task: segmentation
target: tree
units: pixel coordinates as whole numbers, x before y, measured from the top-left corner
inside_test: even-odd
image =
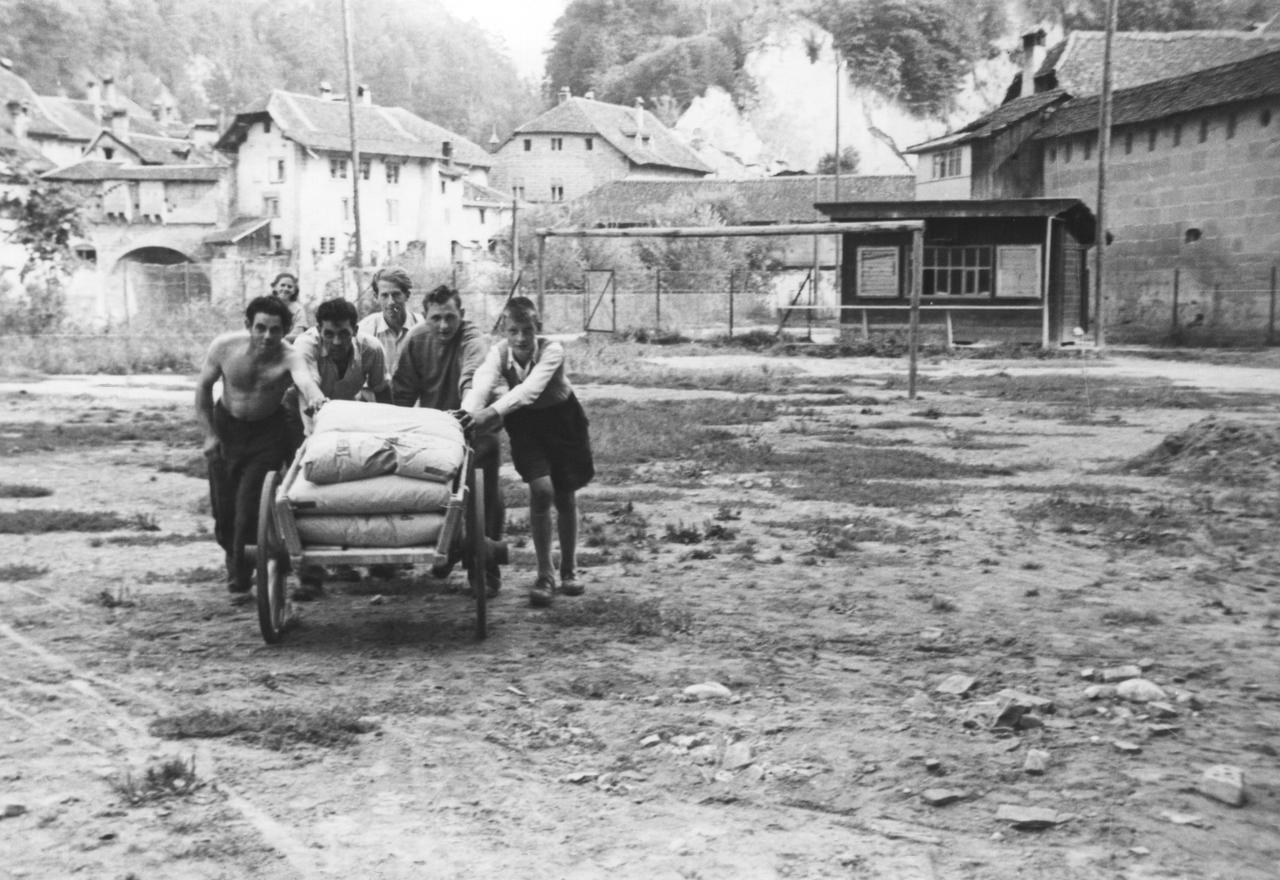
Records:
[[[839,169],[840,174],[856,174],[859,168],[860,158],[856,149],[850,146],[843,149],[840,154]],[[835,174],[836,169],[835,155],[833,151],[822,156],[817,165],[817,174]]]
[[[65,280],[70,274],[75,258],[70,245],[76,236],[83,235],[82,204],[80,199],[58,185],[32,177],[28,181],[29,192],[25,199],[12,199],[0,205],[0,209],[15,219],[15,228],[9,238],[27,249],[28,258],[19,275],[24,287],[24,295],[14,302],[4,302],[0,310],[6,331],[33,334],[56,329],[65,316]]]

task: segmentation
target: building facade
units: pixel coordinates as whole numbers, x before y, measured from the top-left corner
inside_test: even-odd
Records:
[[[574,97],[561,88],[558,105],[517,128],[494,154],[494,187],[528,202],[561,202],[573,200],[606,183],[623,179],[702,178],[713,170],[639,102],[634,109],[595,100],[590,96]]]
[[[267,220],[269,250],[289,256],[301,271],[329,270],[354,261],[356,208],[352,177],[359,175],[361,262],[369,267],[391,261],[412,247],[422,249],[426,264],[448,264],[453,256],[462,228],[474,231],[480,208],[468,197],[468,186],[485,187],[491,160],[487,152],[467,139],[399,108],[373,105],[366,91],[355,107],[360,167],[352,167],[349,144],[347,103],[325,92],[314,96],[276,90],[256,105],[240,112],[216,145],[233,159],[232,212],[237,222],[255,219]],[[496,225],[496,205],[484,218]]]

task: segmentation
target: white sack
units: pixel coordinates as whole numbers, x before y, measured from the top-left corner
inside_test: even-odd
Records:
[[[413,433],[425,434],[455,441],[460,446],[463,442],[463,432],[457,419],[442,410],[417,407],[403,407],[386,404],[331,400],[324,405],[314,418],[314,434],[333,432],[354,432],[373,433],[385,436]]]
[[[423,514],[379,515],[343,515],[300,517],[295,520],[299,536],[304,545],[329,545],[345,547],[387,547],[434,546],[444,522],[444,516],[439,513]]]
[[[462,441],[425,434],[408,433],[387,438],[395,457],[395,473],[400,476],[420,480],[450,482],[460,469],[464,453],[464,447]]]
[[[392,473],[396,468],[397,456],[391,445],[385,438],[365,433],[331,433],[309,437],[304,447],[301,464],[302,473],[311,483],[326,484],[359,480]]]
[[[444,510],[450,498],[450,487],[444,484],[392,475],[386,475],[349,483],[322,485],[313,483],[299,476],[289,489],[288,496],[297,517],[337,514],[388,514],[432,512]]]

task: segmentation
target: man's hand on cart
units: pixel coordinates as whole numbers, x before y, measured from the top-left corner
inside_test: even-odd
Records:
[[[502,424],[502,417],[493,407],[489,406],[469,414],[473,422],[475,431],[481,433],[496,429]]]
[[[314,417],[328,400],[328,397],[321,397],[317,399],[315,399],[302,411],[309,417]]]
[[[449,410],[448,414],[455,418],[459,423],[465,434],[471,434],[474,427],[474,419],[470,413],[461,409]]]

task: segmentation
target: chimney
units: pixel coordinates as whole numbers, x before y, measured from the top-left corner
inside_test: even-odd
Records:
[[[638,135],[643,131],[644,121],[644,99],[638,96],[635,100],[634,121]]]
[[[117,92],[115,83],[113,77],[104,77],[102,81],[102,102],[109,111],[117,105]]]
[[[489,152],[496,152],[501,143],[501,142],[496,132],[496,125],[492,127],[491,137],[488,141]]]
[[[594,90],[589,90],[584,93],[583,97],[588,100],[595,100],[595,95]]]
[[[569,86],[564,86],[559,89],[558,96],[558,103],[561,104],[565,103],[571,96],[571,92]]]
[[[1045,46],[1046,32],[1042,29],[1038,29],[1022,36],[1023,56],[1023,66],[1021,84],[1020,97],[1025,97],[1035,93],[1035,76],[1044,61],[1046,53]]]
[[[129,134],[129,118],[127,109],[119,108],[120,109],[108,110],[109,116],[109,128],[112,134],[119,139],[127,141]]]
[[[332,100],[332,87],[328,81],[321,81],[319,85],[319,95],[324,100]]]
[[[365,106],[372,106],[372,96],[370,87],[366,84],[359,84],[357,87],[357,95],[360,103]]]
[[[155,121],[162,121],[164,116],[164,108],[160,100],[157,99],[152,102],[151,111],[152,116]]]
[[[443,141],[441,150],[445,165],[452,165],[453,149],[451,141]]]
[[[13,100],[6,103],[11,119],[11,131],[16,140],[25,141],[28,135],[30,115],[29,103],[23,101]]]
[[[94,118],[100,123],[103,117],[102,110],[102,97],[100,84],[94,80],[89,80],[85,85],[86,99],[92,107]]]

